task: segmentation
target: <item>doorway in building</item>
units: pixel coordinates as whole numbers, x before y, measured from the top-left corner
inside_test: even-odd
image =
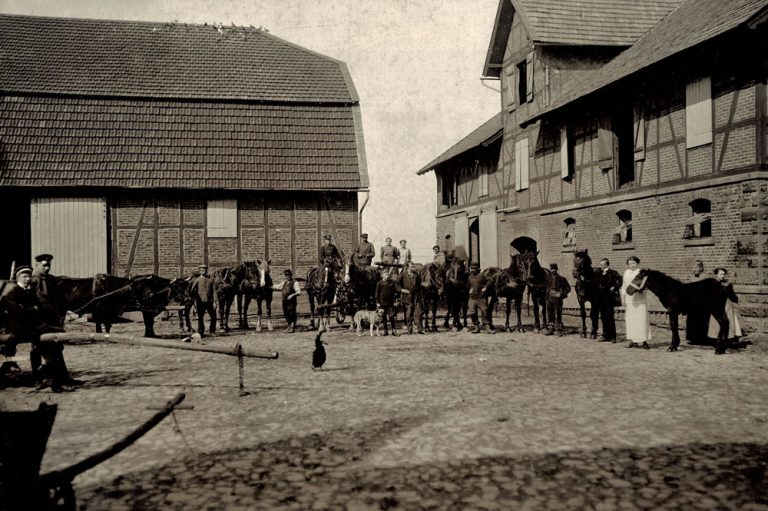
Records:
[[[470,263],[475,262],[480,263],[480,226],[479,217],[473,217],[469,219],[469,257]]]
[[[1,193],[0,198],[0,213],[6,221],[4,225],[4,232],[5,242],[0,245],[0,279],[12,278],[11,274],[11,267],[15,261],[16,266],[31,264],[31,248],[30,215],[29,197],[17,191]]]

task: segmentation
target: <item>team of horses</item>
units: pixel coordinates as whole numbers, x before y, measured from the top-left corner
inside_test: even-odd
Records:
[[[194,276],[172,279],[151,275],[121,277],[99,274],[92,278],[56,277],[59,313],[63,317],[69,311],[91,314],[98,332],[103,324],[107,332],[123,312],[136,309],[142,312],[147,337],[155,336],[153,325],[155,317],[173,300],[181,305],[180,319],[188,331],[192,330],[189,318],[192,302],[190,284]],[[448,258],[445,263],[412,264],[410,268],[400,270],[399,285],[408,290],[413,306],[412,326],[420,332],[438,332],[437,312],[440,305],[444,305],[443,329],[467,328],[468,273],[465,263],[457,258]],[[311,269],[307,274],[305,287],[310,303],[310,328],[316,328],[316,319],[327,325],[333,312],[339,324],[358,310],[375,308],[374,294],[377,282],[382,278],[381,269],[359,264],[353,255]],[[513,255],[507,268],[492,267],[481,270],[487,284],[488,305],[485,320],[494,331],[493,315],[500,300],[505,299],[505,330],[525,332],[521,316],[522,308],[527,290],[534,317],[534,330],[539,332],[548,327],[545,304],[547,292],[553,273],[539,264],[537,251],[528,250]],[[686,285],[658,271],[641,270],[628,292],[632,293],[647,289],[656,295],[668,312],[672,336],[669,351],[679,348],[678,315],[696,311],[712,315],[720,326],[715,353],[724,353],[727,346],[728,319],[724,312],[726,296],[725,288],[712,278]],[[265,319],[267,329],[272,331],[272,311],[273,285],[269,260],[257,259],[214,271],[212,275],[222,329],[229,332],[229,317],[233,303],[237,304],[238,329],[248,329],[248,309],[253,300],[257,305],[256,331],[261,331]],[[581,316],[581,336],[587,338],[587,303],[590,307],[591,327],[588,337],[597,338],[598,314],[605,300],[614,299],[599,288],[598,282],[600,269],[593,266],[587,250],[574,251],[572,273]],[[516,324],[509,323],[513,306],[516,313]]]

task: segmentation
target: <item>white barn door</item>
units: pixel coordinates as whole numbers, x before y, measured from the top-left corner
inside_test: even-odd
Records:
[[[480,264],[481,268],[485,268],[498,266],[497,229],[496,213],[495,209],[482,211],[479,219],[480,241]]]
[[[52,274],[74,277],[90,277],[97,273],[104,273],[108,272],[107,261],[107,235],[106,200],[102,198],[36,198],[31,200],[31,233],[32,257],[41,253],[48,253],[54,256]]]

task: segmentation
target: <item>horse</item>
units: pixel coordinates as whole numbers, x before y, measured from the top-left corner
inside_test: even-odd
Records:
[[[417,269],[420,283],[420,290],[419,294],[420,302],[420,310],[416,314],[418,332],[422,330],[422,324],[424,330],[436,332],[439,331],[436,324],[437,310],[443,290],[444,282],[444,273],[441,273],[442,268],[434,263],[429,263]],[[432,316],[431,323],[429,319],[430,311]]]
[[[533,307],[535,327],[537,333],[541,332],[541,326],[543,322],[544,329],[549,329],[548,325],[546,311],[546,299],[550,283],[553,277],[552,273],[547,269],[543,268],[540,264],[537,257],[537,253],[532,251],[528,251],[520,254],[520,259],[524,277],[533,303]],[[539,311],[539,306],[541,309],[541,315],[542,321],[540,324]]]
[[[612,298],[600,290],[599,283],[600,269],[592,266],[592,261],[588,253],[588,248],[581,251],[574,251],[574,255],[572,276],[576,279],[576,293],[580,309],[580,313],[582,324],[582,328],[580,334],[582,338],[587,338],[586,317],[586,310],[585,303],[590,302],[590,316],[592,327],[589,336],[590,339],[596,339],[598,327],[599,315],[606,300]]]
[[[357,310],[364,309],[372,310],[376,305],[375,296],[376,285],[381,278],[381,271],[370,266],[363,266],[356,263],[357,258],[353,255],[345,259],[341,274],[336,300],[340,305],[340,312],[353,316]]]
[[[449,329],[451,317],[453,318],[453,330],[457,331],[467,327],[467,309],[468,287],[468,273],[463,261],[458,259],[453,259],[450,263],[446,263],[446,266],[451,265],[445,271],[443,294],[446,302],[447,310],[444,320],[444,328]],[[463,311],[463,326],[460,316]]]
[[[249,292],[254,283],[258,278],[256,265],[253,261],[238,264],[232,267],[217,269],[214,273],[214,288],[217,299],[221,325],[224,332],[229,332],[228,319],[233,301],[237,298],[238,320],[238,326],[242,329],[247,328],[247,303],[243,309],[243,296]]]
[[[310,308],[310,329],[315,329],[315,313],[316,301],[320,312],[319,317],[321,325],[329,326],[330,314],[331,306],[336,303],[336,296],[338,285],[339,276],[337,275],[338,269],[335,264],[322,264],[315,268],[310,269],[307,276],[307,284],[306,289],[309,300]]]
[[[257,304],[257,322],[256,331],[260,332],[262,328],[263,305],[266,305],[267,325],[268,331],[273,331],[273,327],[271,321],[271,307],[274,290],[273,283],[270,272],[270,260],[263,260],[257,259],[255,272],[256,278],[245,294],[245,310],[247,311],[249,303],[253,298]],[[245,328],[248,328],[246,315],[244,319],[245,324]]]
[[[672,336],[672,340],[667,351],[672,352],[677,351],[680,343],[678,328],[678,314],[687,314],[694,311],[707,315],[711,314],[718,323],[720,328],[714,354],[724,354],[728,345],[727,333],[729,326],[729,321],[725,312],[725,306],[728,294],[727,289],[717,280],[710,278],[690,283],[683,283],[658,271],[642,269],[627,288],[627,294],[632,295],[647,288],[658,297],[662,305],[667,309]]]
[[[192,332],[193,330],[190,319],[190,313],[194,303],[190,290],[190,286],[194,276],[190,275],[185,277],[177,277],[170,282],[171,292],[171,299],[183,307],[178,312],[179,320],[179,324],[182,331]]]
[[[493,310],[501,297],[506,298],[506,305],[505,328],[507,332],[513,332],[509,322],[511,311],[511,303],[514,302],[517,318],[516,332],[525,333],[521,318],[522,305],[526,284],[523,274],[523,269],[519,255],[513,255],[508,268],[504,269],[497,267],[492,267],[484,269],[481,274],[487,283],[486,288],[486,294],[490,297],[486,314],[489,327],[492,332],[495,328],[493,322]]]

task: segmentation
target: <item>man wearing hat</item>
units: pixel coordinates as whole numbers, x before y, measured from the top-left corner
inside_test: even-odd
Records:
[[[545,335],[554,335],[556,329],[558,337],[563,335],[562,313],[563,302],[569,293],[571,288],[566,278],[558,274],[558,265],[555,263],[550,263],[550,278],[548,286],[546,298],[547,318],[549,322],[548,329]]]
[[[53,325],[63,326],[64,315],[59,313],[56,284],[55,278],[50,272],[53,256],[50,254],[40,254],[35,257],[36,265],[32,273],[31,286],[35,292],[39,302],[40,312],[43,318],[44,322]]]
[[[285,318],[288,325],[286,331],[294,334],[297,320],[297,298],[301,293],[301,288],[299,282],[293,279],[292,270],[287,269],[284,271],[285,279],[282,283],[273,286],[273,289],[281,292],[282,298],[282,305]]]
[[[202,263],[199,267],[199,276],[193,279],[190,284],[190,295],[195,302],[198,319],[198,333],[202,337],[205,331],[204,315],[207,311],[210,319],[210,334],[214,336],[216,328],[216,313],[214,307],[215,298],[214,287],[214,282],[212,278],[208,276],[208,266]]]
[[[479,333],[483,327],[483,321],[487,311],[487,301],[485,295],[485,291],[487,284],[486,279],[480,274],[480,266],[478,262],[472,262],[470,265],[470,273],[468,277],[469,290],[468,297],[468,313],[471,317],[474,325],[474,329],[472,333]]]
[[[358,266],[370,266],[373,258],[375,257],[375,249],[373,244],[368,241],[368,234],[362,232],[360,242],[355,248],[353,255],[355,262]]]
[[[50,386],[55,393],[66,390],[64,385],[79,384],[80,382],[71,378],[63,357],[63,344],[50,342],[39,342],[40,334],[64,331],[60,328],[46,323],[41,313],[40,306],[35,290],[31,286],[32,268],[28,266],[21,266],[15,271],[16,282],[0,300],[0,308],[7,317],[7,330],[19,341],[28,341],[32,343],[32,349],[30,353],[31,365],[36,378],[40,383],[42,387]]]

